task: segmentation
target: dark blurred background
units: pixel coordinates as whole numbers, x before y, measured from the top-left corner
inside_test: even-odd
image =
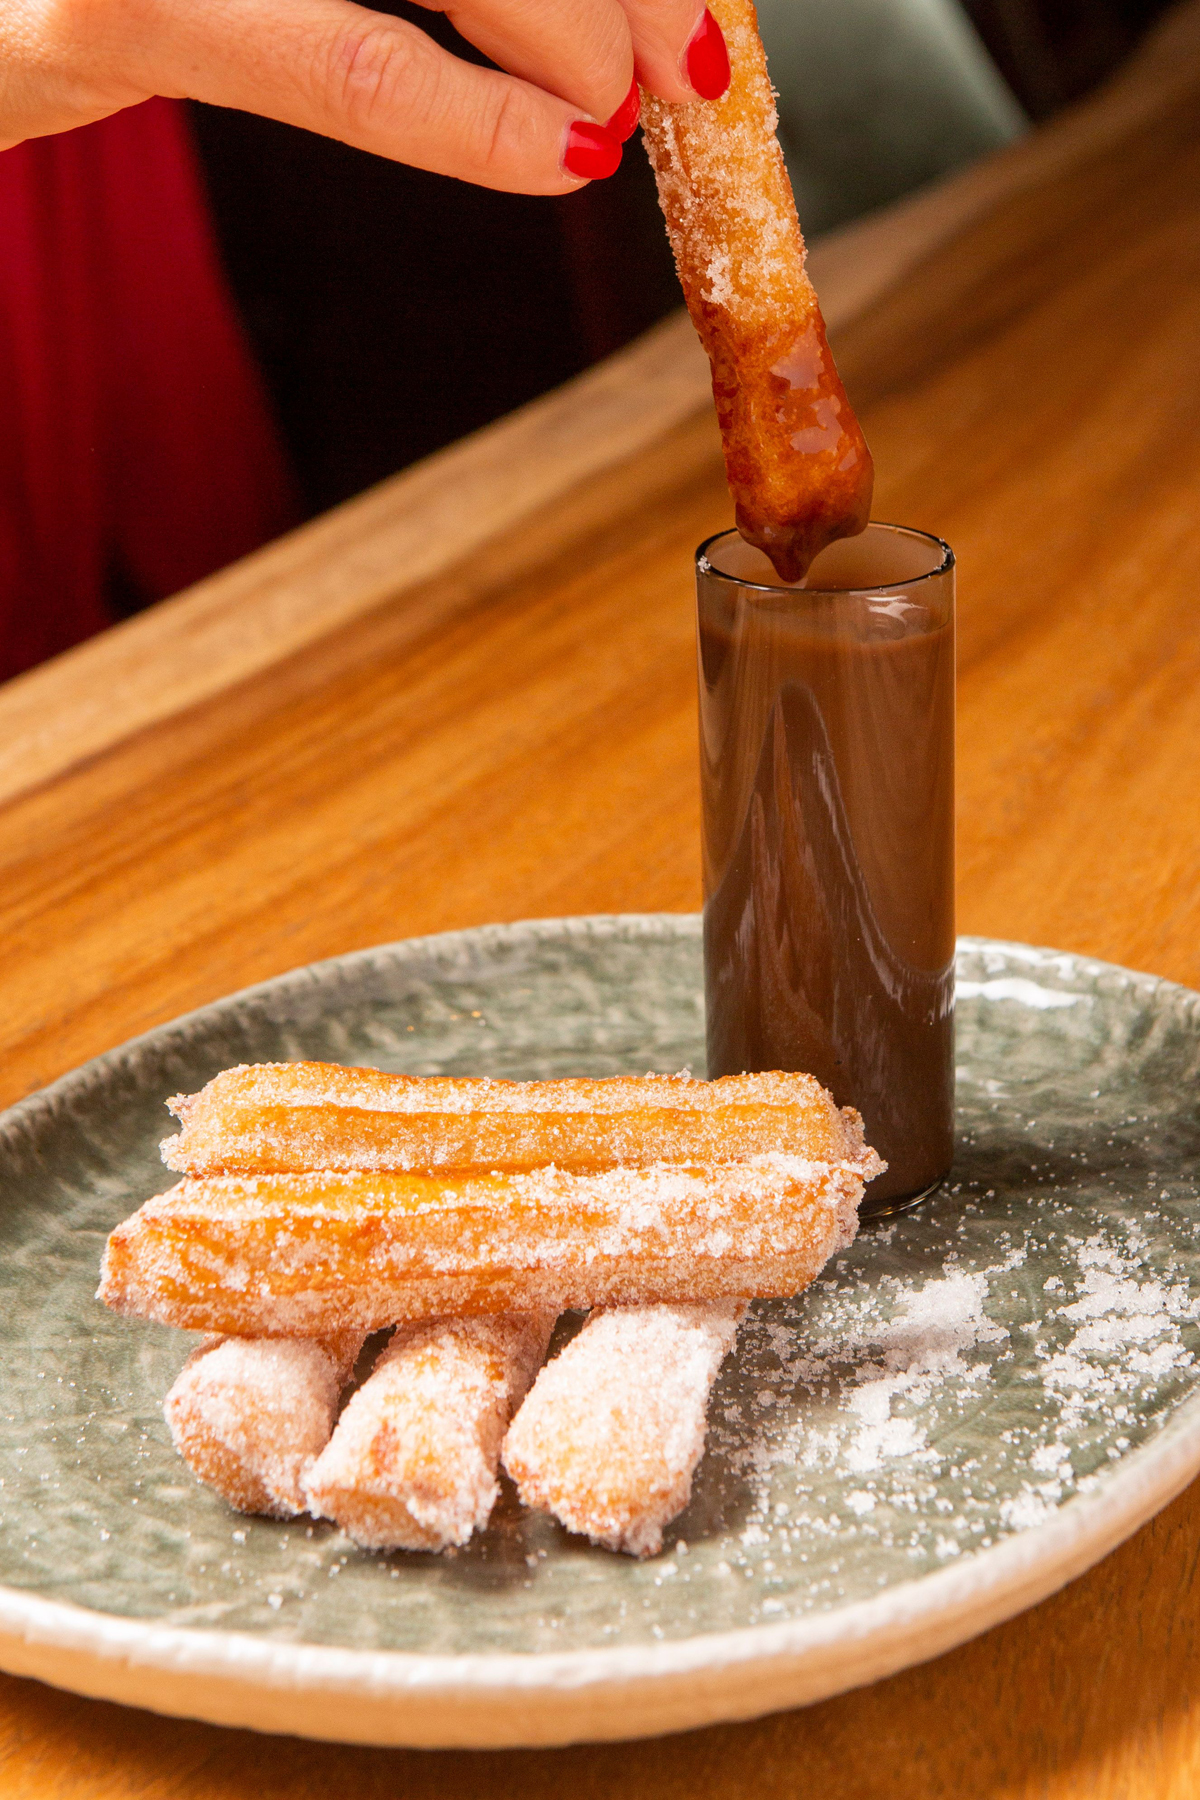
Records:
[[[1044,119],[1064,104],[1083,95],[1123,60],[1149,25],[1166,9],[1170,0],[963,0],[966,10],[998,68],[1034,121]]]
[[[192,115],[228,272],[277,410],[309,511],[324,509],[562,381],[631,339],[678,303],[679,295],[646,161],[635,138],[616,177],[562,201],[500,195],[395,165],[298,131],[220,109],[194,106]],[[858,46],[844,35],[855,9],[848,0],[760,0],[763,29],[781,99],[785,145],[810,236],[968,160],[1084,94],[1117,67],[1164,8],[1167,0],[960,0],[942,0],[937,53],[904,16],[904,0],[860,0]],[[462,55],[475,56],[437,13],[387,0],[383,8],[409,18]],[[919,112],[927,129],[905,158],[886,135],[909,142]],[[915,105],[904,83],[933,82],[933,102]],[[879,64],[862,76],[859,63],[869,52]],[[895,16],[898,36],[879,30]]]
[[[506,195],[418,171],[249,115],[198,105],[191,109],[227,269],[276,406],[308,506],[323,509],[568,378],[636,335],[678,303],[679,293],[648,166],[638,140],[629,145],[617,175],[565,199]],[[484,62],[441,16],[397,0],[378,8],[410,19],[458,55]]]

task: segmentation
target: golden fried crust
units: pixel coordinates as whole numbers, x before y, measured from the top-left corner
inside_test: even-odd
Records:
[[[222,1073],[198,1094],[170,1101],[183,1129],[161,1145],[166,1166],[189,1175],[383,1169],[478,1172],[530,1170],[549,1165],[579,1173],[658,1162],[729,1161],[774,1151],[837,1159],[850,1126],[822,1087],[810,1076],[777,1074],[731,1077],[709,1083],[685,1077],[649,1077],[526,1083],[448,1078],[415,1078],[321,1064],[247,1066]]]
[[[556,1171],[463,1177],[360,1173],[190,1179],[148,1203],[110,1235],[103,1260],[100,1298],[117,1310],[188,1328],[244,1334],[319,1335],[351,1328],[367,1331],[407,1318],[740,1296],[795,1294],[855,1232],[863,1184],[881,1165],[866,1149],[833,1163],[770,1155],[728,1165],[615,1170],[584,1177]]]
[[[833,362],[815,293],[805,271],[805,250],[784,161],[776,136],[777,116],[752,0],[710,0],[730,52],[731,85],[720,101],[672,106],[643,91],[641,123],[689,312],[709,357],[728,478],[741,534],[767,554],[784,580],[799,580],[825,544],[862,530],[868,522],[873,482],[872,459]]]

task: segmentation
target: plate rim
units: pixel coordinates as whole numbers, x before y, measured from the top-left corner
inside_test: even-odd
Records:
[[[0,1584],[0,1668],[85,1694],[181,1716],[332,1741],[427,1747],[515,1747],[637,1737],[755,1716],[825,1698],[927,1660],[1032,1606],[1094,1565],[1177,1495],[1200,1470],[1200,1391],[1182,1403],[1151,1443],[1135,1447],[1103,1473],[1096,1491],[1075,1495],[1040,1524],[872,1596],[801,1617],[652,1643],[558,1651],[448,1653],[357,1649],[132,1619]],[[289,970],[185,1013],[102,1053],[0,1113],[0,1140],[72,1090],[90,1084],[149,1045],[186,1034],[198,1021],[363,963],[428,955],[461,943],[570,935],[699,937],[701,916],[690,912],[580,915],[471,927],[368,947]],[[1070,951],[969,934],[957,939],[956,954],[994,951],[1034,966],[1049,963],[1169,990],[1199,1008],[1200,993],[1161,977]]]

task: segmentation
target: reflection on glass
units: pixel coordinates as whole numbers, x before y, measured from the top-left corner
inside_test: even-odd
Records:
[[[868,1138],[891,1165],[868,1192],[867,1210],[892,1209],[945,1176],[953,1150],[953,848],[954,568],[948,548],[923,534],[874,524],[861,537],[831,546],[814,564],[805,584],[782,586],[765,560],[731,532],[701,548],[698,561],[702,780],[704,808],[705,949],[709,1075],[777,1068],[809,1071],[864,1115]]]

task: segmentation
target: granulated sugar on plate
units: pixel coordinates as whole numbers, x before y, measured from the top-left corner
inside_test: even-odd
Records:
[[[983,1232],[987,1205],[968,1197],[947,1232],[907,1221],[863,1236],[827,1277],[794,1302],[758,1305],[742,1328],[737,1365],[717,1386],[710,1414],[710,1504],[737,1546],[726,1564],[771,1561],[781,1598],[763,1612],[831,1605],[924,1572],[1042,1522],[1074,1495],[1088,1491],[1129,1447],[1155,1429],[1196,1356],[1199,1303],[1185,1277],[1165,1279],[1162,1243],[1150,1262],[1146,1230],[1138,1219],[1100,1216],[1085,1235],[1050,1204],[1025,1231]],[[1057,1273],[1046,1278],[1046,1235],[1058,1238]],[[911,1269],[906,1245],[922,1247]]]

